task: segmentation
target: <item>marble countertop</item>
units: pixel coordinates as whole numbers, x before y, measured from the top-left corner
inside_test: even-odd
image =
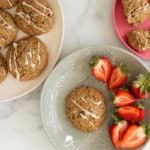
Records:
[[[90,46],[103,45],[111,45],[120,47],[125,48],[117,36],[113,24],[112,17],[112,13],[113,1],[107,0],[60,0],[64,12],[65,22],[65,32],[64,41],[61,54],[59,60],[62,59],[69,54],[81,48]],[[19,99],[13,101],[0,103],[0,149],[5,150],[55,150],[55,148],[48,139],[43,129],[41,121],[40,112],[40,93],[42,88],[42,84],[40,87],[31,93]],[[141,59],[146,65],[150,68],[150,62],[147,60]]]

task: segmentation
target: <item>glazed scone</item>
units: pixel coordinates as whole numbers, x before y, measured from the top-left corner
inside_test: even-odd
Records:
[[[13,20],[13,19],[9,13],[5,11],[1,10],[0,11],[0,49],[4,48],[10,44],[11,43],[12,43],[16,36],[17,30],[17,28]]]
[[[6,63],[4,58],[0,52],[0,83],[6,79],[8,71]]]
[[[150,7],[149,0],[122,0],[123,7],[124,13],[125,14],[127,18],[127,22],[130,24],[133,24],[134,26],[139,25],[139,24],[144,22],[149,16],[150,18]]]
[[[104,98],[102,93],[96,89],[95,88],[87,87],[84,86],[82,87],[77,88],[70,93],[67,97],[66,100],[66,112],[70,120],[74,126],[84,132],[90,132],[95,131],[100,127],[103,122],[105,117],[106,107]]]
[[[18,4],[19,0],[0,0],[0,9],[9,9],[13,7]]]
[[[45,44],[39,39],[35,37],[26,37],[24,38],[12,43],[13,44],[9,47],[6,58],[7,62],[8,69],[11,74],[18,80],[23,81],[31,80],[34,79],[40,75],[46,66],[48,61],[48,52],[47,52]]]
[[[17,24],[19,28],[30,35],[37,35],[45,33],[49,31],[53,24],[53,12],[47,0],[22,0],[19,4],[17,8],[15,19]]]
[[[131,32],[127,35],[127,37],[129,45],[137,51],[141,51],[139,52],[145,51],[149,49],[150,49],[150,31],[146,30],[135,30]]]

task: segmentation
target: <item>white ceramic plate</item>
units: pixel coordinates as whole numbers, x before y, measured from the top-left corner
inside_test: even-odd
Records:
[[[41,115],[44,128],[49,138],[58,150],[111,150],[116,149],[112,145],[109,138],[108,133],[108,129],[112,122],[111,113],[113,109],[113,106],[110,100],[111,98],[110,94],[107,89],[106,84],[105,84],[94,78],[91,74],[89,66],[89,60],[93,55],[97,54],[101,56],[104,56],[110,59],[113,65],[123,63],[127,64],[130,74],[129,81],[131,81],[134,77],[140,73],[144,73],[149,71],[139,59],[128,51],[115,47],[105,46],[107,47],[96,47],[86,48],[78,51],[69,56],[68,56],[59,63],[48,78],[44,85],[41,96]],[[66,105],[65,97],[75,88],[80,86],[84,85],[96,88],[103,92],[105,99],[106,99],[107,109],[106,119],[100,129],[95,132],[91,133],[84,133],[73,127],[73,126],[67,117],[65,110],[65,103]],[[150,101],[146,101],[146,117],[148,120],[148,115],[150,112],[149,108],[150,106]]]
[[[63,40],[64,28],[64,22],[63,13],[60,4],[59,0],[48,0],[54,12],[54,16],[55,18],[54,23],[52,28],[48,33],[38,36],[46,45],[49,53],[49,61],[47,66],[43,73],[36,79],[31,81],[21,82],[14,79],[9,73],[6,80],[0,84],[0,101],[12,100],[20,97],[32,91],[40,85],[46,78],[52,69],[56,62],[59,56],[61,49]],[[16,40],[22,37],[28,36],[20,30],[18,30],[17,36]],[[11,13],[14,17],[15,13],[16,7],[8,11]],[[1,51],[5,56],[7,49],[5,49]]]

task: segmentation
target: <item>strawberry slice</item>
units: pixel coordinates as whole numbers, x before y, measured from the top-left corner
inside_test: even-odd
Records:
[[[112,65],[109,59],[108,59],[104,57],[100,57],[95,55],[96,56],[93,56],[90,62],[91,71],[94,77],[95,77],[100,80],[104,82],[107,82],[110,75],[112,69]]]
[[[136,106],[123,106],[125,107],[121,107],[116,110],[117,113],[119,117],[128,121],[134,122],[138,122],[142,120],[144,116],[145,115],[141,114],[141,109],[140,109]]]
[[[122,85],[126,83],[128,76],[128,70],[126,65],[124,64],[120,64],[120,66],[114,66],[111,73],[110,77],[108,81],[108,89],[110,90],[115,89],[122,86]]]
[[[129,105],[135,102],[136,100],[130,93],[130,92],[124,89],[116,89],[113,94],[113,99],[112,97],[113,103],[116,107],[120,107]]]
[[[133,94],[136,98],[143,99],[143,100],[149,97],[150,93],[150,73],[146,74],[140,74],[136,77],[138,78],[132,82],[131,83],[131,90]]]
[[[128,126],[128,122],[124,120],[122,120],[118,122],[114,122],[116,123],[112,125],[109,130],[109,134],[113,145],[117,148],[121,147],[120,146],[120,142],[122,138],[124,133],[126,130]]]
[[[145,110],[144,106],[140,103],[137,103],[137,107],[138,107],[140,111],[140,115],[139,116],[136,120],[138,122],[140,122],[144,119],[145,115]]]
[[[147,140],[147,136],[148,138],[150,135],[150,128],[147,124],[143,123],[140,125],[133,124],[128,127],[124,134],[120,144],[120,148],[136,148],[143,145]]]
[[[145,115],[145,109],[141,109],[140,111],[140,115],[137,119],[137,122],[140,122],[144,119]]]

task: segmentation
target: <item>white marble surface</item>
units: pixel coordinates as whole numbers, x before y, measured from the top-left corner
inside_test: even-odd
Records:
[[[122,44],[118,38],[114,29],[112,18],[112,13],[113,1],[109,0],[60,0],[63,8],[65,19],[65,31],[64,42],[61,54],[60,59],[64,58],[67,55],[81,48],[89,46],[102,45],[112,45],[121,47],[126,48]],[[54,146],[50,142],[47,137],[42,127],[40,115],[40,93],[42,88],[42,84],[40,87],[33,92],[19,99],[13,101],[0,103],[0,149],[3,150],[55,150]],[[150,66],[150,62],[142,59],[146,65]]]

